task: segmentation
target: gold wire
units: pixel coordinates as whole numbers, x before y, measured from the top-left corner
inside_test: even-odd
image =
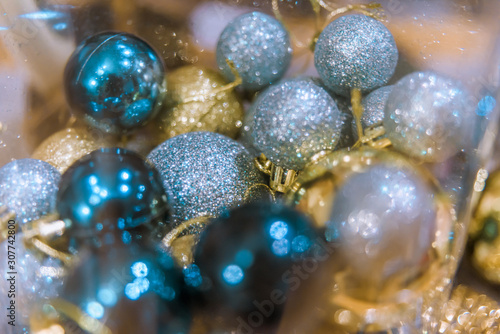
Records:
[[[73,262],[73,257],[69,254],[59,251],[51,247],[45,243],[39,240],[38,238],[34,237],[29,240],[34,247],[41,252],[49,256],[50,257],[58,259],[63,262],[66,266],[71,266]]]
[[[77,323],[80,328],[92,334],[112,334],[112,331],[105,325],[98,320],[89,316],[83,312],[80,308],[73,304],[65,300],[59,298],[50,301],[50,305],[51,305],[59,312],[63,314],[72,320]]]
[[[200,217],[194,218],[186,221],[182,223],[169,232],[161,241],[162,245],[167,249],[170,249],[173,243],[184,231],[188,230],[190,226],[200,225],[204,226],[208,225],[209,220],[215,218],[211,216],[202,216]]]

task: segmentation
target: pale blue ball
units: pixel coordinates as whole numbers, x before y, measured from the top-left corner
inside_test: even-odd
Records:
[[[226,26],[219,39],[216,52],[217,62],[219,68],[228,80],[234,80],[234,76],[225,59],[232,61],[243,81],[242,86],[245,90],[257,91],[280,79],[286,72],[292,57],[292,51],[288,33],[281,23],[268,15],[258,12],[252,12],[238,17]]]
[[[386,84],[394,73],[398,58],[398,51],[394,38],[388,29],[380,22],[364,15],[346,15],[330,23],[319,36],[314,52],[315,66],[323,82],[334,92],[348,97],[351,89],[358,88],[364,93]]]

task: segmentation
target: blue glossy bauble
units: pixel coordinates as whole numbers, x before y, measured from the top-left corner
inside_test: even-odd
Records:
[[[151,221],[162,216],[167,210],[167,201],[159,174],[152,166],[136,153],[118,148],[98,149],[75,162],[63,175],[57,197],[57,209],[61,218],[72,221],[71,236],[84,238],[102,235],[110,231],[132,228]]]
[[[108,133],[121,133],[142,125],[151,119],[159,110],[164,99],[166,88],[164,67],[161,59],[157,54],[147,43],[135,36],[126,33],[104,32],[91,37],[83,41],[74,52],[67,63],[64,76],[66,96],[71,109],[91,125]]]
[[[216,53],[219,68],[228,80],[235,80],[226,60],[232,61],[243,81],[242,88],[252,91],[259,90],[280,79],[286,72],[292,57],[292,51],[288,33],[281,23],[268,15],[258,12],[253,12],[239,16],[227,25],[219,38]]]
[[[315,66],[324,84],[337,94],[348,96],[351,89],[357,88],[364,92],[370,91],[387,83],[394,73],[398,58],[398,51],[394,38],[388,29],[380,22],[366,15],[345,15],[330,23],[319,36],[314,52]]]
[[[142,250],[135,244],[108,247],[103,249],[87,249],[81,252],[79,264],[68,277],[60,298],[78,307],[87,315],[99,321],[114,333],[188,334],[191,320],[187,299],[185,286],[180,269],[174,266],[174,262],[170,256],[164,253],[155,256],[148,252]]]
[[[184,270],[186,283],[192,286],[199,291],[197,305],[205,316],[211,319],[225,319],[211,324],[214,332],[225,331],[229,332],[248,331],[248,326],[257,333],[275,333],[289,290],[298,288],[290,285],[294,263],[303,263],[317,246],[317,234],[305,217],[294,210],[278,204],[268,203],[253,203],[234,210],[227,215],[212,222],[204,233],[195,251],[194,264]]]

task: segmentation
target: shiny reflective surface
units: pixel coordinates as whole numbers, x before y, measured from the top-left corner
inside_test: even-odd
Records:
[[[305,258],[312,250],[317,237],[316,231],[312,228],[307,219],[296,211],[281,205],[266,203],[253,203],[234,210],[227,215],[211,223],[202,236],[195,252],[194,264],[185,270],[186,282],[199,291],[199,298],[194,305],[213,322],[213,332],[241,330],[240,318],[252,326],[251,316],[247,319],[252,312],[259,313],[258,303],[266,304],[269,312],[258,326],[252,327],[256,332],[274,333],[279,322],[284,303],[269,302],[270,296],[280,295],[279,300],[285,299],[291,282],[287,277],[292,275],[292,268],[294,261]],[[217,318],[223,316],[225,323],[215,323]]]
[[[162,105],[166,88],[164,80],[164,70],[162,60],[147,43],[135,36],[125,33],[106,32],[91,37],[83,41],[77,48],[67,63],[64,76],[66,96],[72,111],[85,119],[89,124],[106,132],[117,133],[127,131],[144,124],[154,116]]]
[[[110,149],[100,149],[85,156],[73,164],[63,175],[58,194],[57,210],[63,219],[68,219],[72,221],[72,236],[86,237],[104,235],[107,231],[117,229],[126,229],[138,226],[159,217],[167,211],[166,198],[158,172],[148,163],[135,153],[117,148]]]

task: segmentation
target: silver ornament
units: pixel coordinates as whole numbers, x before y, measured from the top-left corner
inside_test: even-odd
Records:
[[[177,136],[166,141],[153,150],[148,157],[160,173],[168,196],[168,203],[170,207],[173,224],[201,216],[209,216],[216,217],[227,210],[240,205],[246,200],[250,199],[256,187],[264,186],[265,180],[263,176],[254,165],[252,156],[241,144],[225,136],[210,132],[193,132]]]
[[[18,222],[22,224],[40,217],[54,210],[59,181],[61,176],[57,169],[48,163],[37,159],[22,159],[11,162],[0,168],[0,205],[4,205],[16,214]]]

